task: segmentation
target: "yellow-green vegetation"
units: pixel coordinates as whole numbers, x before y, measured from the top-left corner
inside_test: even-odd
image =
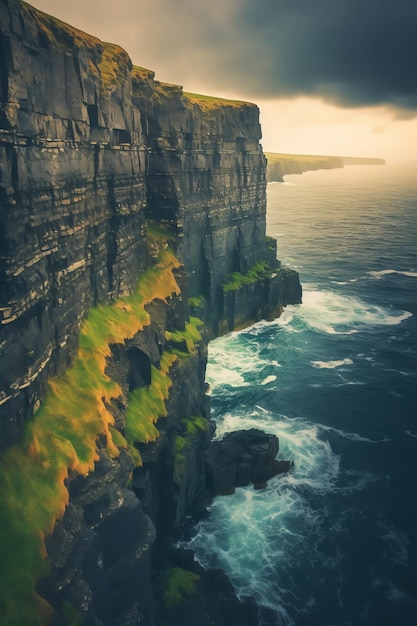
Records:
[[[22,7],[37,27],[41,33],[45,36],[49,43],[55,47],[67,49],[70,48],[79,48],[85,46],[91,48],[98,48],[102,46],[102,42],[97,38],[73,27],[68,24],[33,7],[25,2],[22,2]]]
[[[351,157],[331,155],[307,155],[265,152],[265,154],[270,164],[286,162],[292,161],[305,163],[306,164],[317,165],[321,164],[325,165],[331,161],[338,160],[340,161],[340,166],[345,165],[363,165],[367,164],[371,165],[380,164],[380,165],[385,164],[385,160],[380,158],[358,157]]]
[[[53,530],[55,521],[63,515],[68,501],[68,493],[65,483],[69,471],[85,475],[92,470],[98,457],[97,438],[101,434],[110,455],[117,456],[120,447],[132,446],[137,431],[146,433],[158,416],[150,412],[159,410],[164,414],[163,399],[170,381],[160,382],[176,355],[163,355],[161,373],[154,369],[150,395],[154,399],[147,404],[146,426],[142,427],[134,425],[134,421],[143,419],[144,412],[130,413],[127,440],[113,428],[113,418],[107,407],[122,393],[120,387],[105,374],[106,358],[111,355],[110,345],[131,338],[151,320],[144,306],[156,298],[163,300],[180,291],[172,271],[180,265],[173,254],[161,245],[158,262],[141,275],[136,291],[130,296],[107,305],[101,305],[91,310],[81,327],[78,352],[72,365],[62,377],[50,381],[46,398],[27,426],[22,443],[6,450],[0,457],[0,549],[2,556],[0,571],[0,613],[4,626],[41,625],[48,623],[51,608],[35,593],[36,580],[46,572],[44,537]],[[137,400],[133,397],[132,404],[134,409]]]
[[[178,483],[181,482],[184,470],[185,464],[185,451],[188,443],[186,438],[182,436],[178,435],[174,438],[174,478]]]
[[[187,437],[191,437],[199,432],[203,431],[207,431],[209,427],[209,423],[206,418],[199,416],[201,417],[188,417],[182,419],[182,425],[184,426],[186,435]]]
[[[151,89],[155,74],[152,70],[147,69],[140,66],[133,65],[131,70],[132,86],[132,91],[133,95],[141,97],[148,97],[148,93],[146,89],[146,86]]]
[[[161,224],[153,221],[149,220],[147,224],[146,235],[148,243],[151,243],[158,246],[158,249],[164,248],[168,245],[175,242],[175,235],[172,231],[172,228],[168,225]]]
[[[39,37],[53,47],[69,50],[86,47],[102,56],[97,68],[92,58],[88,58],[88,69],[90,73],[97,76],[100,74],[102,93],[110,93],[123,84],[127,77],[132,67],[131,61],[126,51],[119,46],[111,43],[103,42],[97,38],[73,27],[52,16],[42,12],[23,2],[23,8],[39,32]]]
[[[237,100],[233,100],[211,96],[201,94],[197,94],[188,92],[184,92],[184,96],[193,104],[196,104],[204,111],[212,110],[218,108],[222,108],[225,106],[229,106],[233,108],[238,108],[244,106],[251,105],[251,103]]]
[[[67,602],[63,602],[62,615],[64,619],[67,626],[80,626],[82,622],[82,618],[80,614],[76,611],[72,605]]]
[[[133,78],[139,81],[143,81],[152,80],[155,75],[155,71],[140,66],[134,65],[133,64],[131,72],[132,78]]]
[[[110,43],[102,42],[103,50],[99,66],[102,87],[102,91],[110,93],[118,87],[121,87],[126,80],[132,66],[130,58],[126,51],[118,45]]]
[[[234,272],[226,277],[225,283],[223,285],[223,291],[227,293],[228,292],[240,289],[242,286],[252,284],[262,279],[270,278],[273,272],[268,262],[259,262],[254,264],[246,274],[242,274],[238,272]]]
[[[193,296],[189,298],[189,306],[194,309],[198,309],[200,306],[204,306],[206,304],[206,300],[204,296],[202,295],[198,295],[200,296]]]
[[[126,414],[126,433],[129,441],[134,442],[148,443],[156,440],[159,434],[155,424],[160,417],[165,417],[167,414],[165,403],[169,396],[169,390],[172,385],[172,382],[168,375],[169,370],[173,363],[177,357],[173,354],[164,353],[161,359],[161,365],[159,370],[152,366],[151,384],[149,388],[138,388],[129,394],[128,408]]]
[[[153,101],[159,103],[163,102],[166,98],[171,98],[176,95],[179,97],[182,95],[182,88],[180,85],[161,82],[156,80],[154,82],[154,91],[152,95]]]
[[[272,250],[275,251],[277,246],[276,241],[277,240],[272,237],[268,236],[266,236],[265,239],[268,250]]]
[[[167,608],[173,608],[189,596],[197,593],[197,584],[200,579],[200,575],[177,567],[172,568],[168,569],[166,576],[166,588],[164,596],[165,603]]]
[[[201,320],[195,317],[190,317],[190,322],[185,324],[185,331],[166,331],[165,334],[166,339],[179,346],[185,342],[188,354],[192,354],[195,350],[195,343],[201,341],[201,335],[198,329],[203,323]],[[180,351],[182,356],[185,352]],[[176,354],[179,351],[175,350]]]
[[[182,435],[177,435],[174,439],[174,478],[178,483],[181,482],[185,466],[186,450],[195,436],[200,432],[206,432],[209,428],[209,423],[205,418],[200,416],[201,417],[189,417],[181,419]]]
[[[340,158],[340,157],[329,156],[319,155],[301,155],[293,154],[277,153],[265,152],[266,158],[267,156],[268,164],[272,164],[279,163],[286,161],[302,162],[303,163],[315,165],[320,163],[325,164],[331,159]]]

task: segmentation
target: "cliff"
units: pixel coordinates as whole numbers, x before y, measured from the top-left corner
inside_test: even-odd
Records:
[[[294,174],[301,174],[308,171],[323,169],[331,169],[344,167],[346,165],[384,165],[386,160],[378,158],[350,157],[331,156],[309,155],[301,155],[270,153],[265,153],[268,162],[267,171],[267,182],[283,182],[285,175]]]
[[[276,242],[265,237],[265,158],[261,150],[258,110],[255,105],[184,93],[181,87],[158,82],[152,71],[134,66],[124,49],[83,33],[16,0],[0,0],[0,314],[0,447],[1,482],[0,543],[2,549],[0,615],[2,624],[167,624],[180,620],[182,601],[193,594],[215,595],[206,574],[185,565],[168,551],[173,533],[193,510],[200,508],[205,496],[203,457],[210,440],[209,405],[204,378],[209,338],[279,312],[284,305],[301,301],[301,290],[296,272],[281,268],[276,258]],[[250,623],[246,612],[222,578],[223,595],[215,601],[205,600],[196,620],[200,623]]]

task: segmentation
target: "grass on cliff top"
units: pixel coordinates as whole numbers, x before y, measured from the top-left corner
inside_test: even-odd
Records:
[[[144,91],[144,85],[152,86],[152,82],[155,77],[155,72],[149,69],[139,66],[133,65],[131,70],[132,86],[132,94],[144,98],[148,98],[146,88]]]
[[[103,42],[103,50],[99,66],[101,81],[102,92],[112,93],[117,87],[121,87],[126,80],[132,67],[131,61],[127,52],[121,47],[115,44]]]
[[[147,68],[145,68],[141,66],[133,65],[132,68],[131,72],[132,76],[140,80],[146,80],[153,79],[155,75],[154,71]]]
[[[90,48],[100,48],[102,44],[101,40],[96,37],[82,31],[62,21],[55,17],[43,12],[22,1],[22,8],[36,26],[47,39],[49,43],[55,47],[64,49],[73,48],[79,48],[84,46]]]
[[[149,322],[149,316],[144,307],[155,298],[164,299],[180,291],[172,271],[181,265],[168,249],[161,249],[157,264],[142,274],[134,294],[116,302],[91,309],[81,328],[78,353],[72,365],[61,378],[51,380],[45,400],[26,427],[24,441],[19,445],[9,448],[0,455],[0,550],[2,557],[0,569],[0,615],[5,626],[19,626],[23,624],[44,626],[49,620],[51,609],[35,592],[36,580],[46,572],[44,536],[52,531],[56,520],[62,516],[68,501],[68,493],[65,483],[69,470],[84,475],[93,469],[94,463],[98,458],[97,437],[103,434],[110,455],[118,455],[118,446],[124,447],[126,443],[122,435],[112,428],[113,418],[107,407],[121,392],[119,386],[105,375],[106,359],[110,354],[110,344],[123,342],[132,337]],[[169,355],[162,357],[162,372],[153,372],[155,378],[149,392],[158,402],[148,401],[146,413],[147,424],[155,422],[158,417],[154,411],[164,414],[161,398],[165,397],[167,381],[161,379],[177,356]],[[140,422],[144,414],[143,409],[138,415],[131,416],[127,435],[132,444],[139,426],[135,425],[135,419]]]
[[[227,99],[218,97],[199,94],[188,92],[184,92],[184,96],[193,104],[197,104],[204,110],[211,110],[216,108],[220,108],[225,106],[229,106],[235,108],[239,108],[243,106],[251,105],[251,103],[244,101]]]
[[[154,102],[161,103],[167,99],[173,98],[174,96],[181,97],[182,95],[182,88],[180,85],[162,82],[154,79],[154,90],[152,94],[152,98]]]
[[[314,164],[322,162],[326,162],[330,159],[338,158],[339,157],[320,155],[302,155],[292,154],[278,153],[264,152],[269,164],[279,163],[285,161],[292,161],[310,163]]]
[[[365,164],[385,164],[385,160],[380,158],[364,157],[353,157],[333,155],[303,155],[279,153],[265,152],[268,162],[272,164],[284,161],[292,161],[310,163],[316,164],[326,162],[337,159],[342,161],[344,165]]]
[[[37,9],[22,1],[23,9],[38,31],[38,37],[39,41],[59,49],[72,50],[84,47],[101,54],[101,59],[97,67],[90,57],[88,61],[88,68],[90,73],[101,78],[101,93],[110,93],[123,84],[132,68],[132,64],[128,53],[121,47],[115,44],[105,42]]]
[[[234,272],[226,277],[226,279],[223,285],[223,290],[225,293],[243,288],[241,286],[252,284],[262,279],[270,278],[273,272],[268,262],[259,262],[254,264],[246,274],[242,274],[239,272]]]

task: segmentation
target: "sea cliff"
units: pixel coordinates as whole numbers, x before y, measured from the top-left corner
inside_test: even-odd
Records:
[[[386,160],[379,158],[353,157],[314,155],[305,155],[274,153],[269,152],[264,155],[266,155],[268,164],[267,169],[267,182],[284,182],[284,175],[297,174],[301,174],[308,171],[323,169],[327,169],[342,168],[347,165],[384,165]]]
[[[135,66],[121,47],[101,41],[17,0],[0,0],[0,286],[0,445],[1,487],[0,539],[2,551],[0,617],[5,626],[27,624],[172,624],[181,621],[182,602],[197,594],[203,599],[194,619],[200,624],[256,623],[255,610],[247,612],[223,577],[221,598],[214,590],[219,582],[169,554],[172,536],[190,512],[201,509],[206,493],[203,460],[212,435],[205,379],[208,340],[216,335],[279,314],[284,305],[302,300],[297,272],[282,268],[276,257],[276,242],[265,236],[266,192],[266,162],[260,144],[259,112],[256,105],[184,93],[181,87],[158,82],[152,71]]]

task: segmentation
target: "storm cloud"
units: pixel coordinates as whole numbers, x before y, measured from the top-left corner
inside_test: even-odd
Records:
[[[413,0],[312,0],[262,0],[259,9],[255,9],[255,3],[246,0],[239,17],[248,37],[256,41],[264,56],[270,59],[266,72],[252,83],[265,95],[320,95],[341,104],[363,106],[381,104],[386,104],[413,109],[417,108],[417,3]]]
[[[74,0],[70,3],[53,0],[34,0],[34,5],[96,35],[123,45],[135,63],[154,69],[160,79],[180,83],[189,91],[204,84],[206,91],[230,90],[244,98],[285,98],[297,96],[317,96],[337,105],[359,107],[381,105],[394,107],[405,116],[417,114],[417,0],[118,0]]]

